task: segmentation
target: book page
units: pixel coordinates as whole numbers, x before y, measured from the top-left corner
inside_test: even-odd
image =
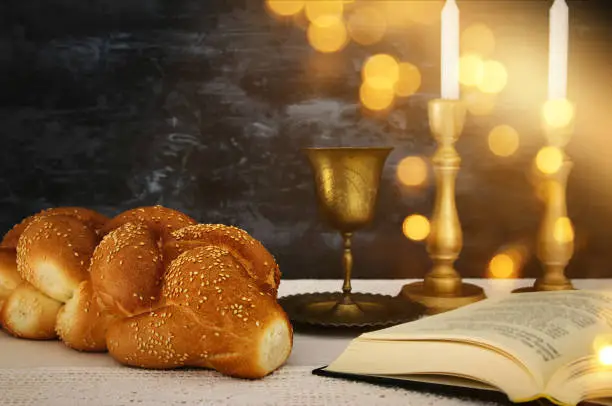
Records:
[[[516,358],[526,366],[536,378],[540,377],[544,383],[558,367],[572,360],[592,353],[594,340],[598,335],[612,332],[612,293],[593,291],[564,291],[514,294],[506,297],[490,299],[453,311],[370,333],[363,334],[359,339],[405,340],[433,339],[462,340],[482,343],[499,349]]]

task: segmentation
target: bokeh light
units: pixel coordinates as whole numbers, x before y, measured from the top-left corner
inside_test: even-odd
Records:
[[[520,244],[517,244],[500,251],[493,257],[489,263],[488,271],[489,277],[502,279],[507,278],[516,278],[520,276],[519,274],[527,258],[527,250],[525,246]]]
[[[598,353],[598,359],[601,364],[607,366],[612,366],[612,345],[607,345],[600,349]]]
[[[304,8],[305,4],[305,0],[267,0],[266,3],[267,8],[275,14],[282,17],[287,17],[296,15],[301,12]]]
[[[574,116],[574,108],[571,102],[566,99],[553,99],[546,102],[543,107],[543,116],[546,123],[551,127],[560,128],[569,125]]]
[[[387,109],[393,104],[395,96],[393,88],[379,87],[373,87],[369,81],[362,82],[360,89],[360,100],[363,105],[370,110],[375,111],[381,111]]]
[[[491,151],[497,156],[506,157],[513,155],[517,150],[519,146],[519,134],[513,127],[503,124],[505,125],[498,125],[491,130],[488,137],[488,144]]]
[[[574,231],[571,220],[567,217],[561,217],[556,220],[554,225],[553,234],[553,238],[559,243],[569,243],[574,241]]]
[[[505,88],[508,80],[508,74],[504,65],[498,61],[488,60],[483,62],[482,69],[482,78],[476,85],[479,90],[484,93],[494,94],[499,93]]]
[[[475,89],[473,89],[462,92],[462,97],[466,105],[467,109],[472,115],[479,116],[484,116],[490,114],[494,111],[496,104],[496,94],[491,94],[483,93]]]
[[[425,217],[421,215],[416,214],[406,217],[403,223],[403,232],[406,237],[412,240],[417,241],[421,241],[425,240],[428,236],[430,232],[430,224],[429,220]]]
[[[325,53],[330,53],[339,51],[345,47],[348,40],[348,36],[345,24],[340,18],[332,16],[327,16],[323,17],[320,17],[308,27],[307,33],[307,37],[310,44],[317,51]]]
[[[476,23],[471,25],[465,29],[461,35],[460,45],[462,53],[477,53],[485,56],[492,54],[495,50],[496,43],[494,34],[490,28],[484,24],[480,23]]]
[[[369,57],[363,66],[362,75],[364,83],[368,83],[370,87],[382,89],[391,89],[394,93],[394,87],[399,78],[399,64],[395,58],[387,54],[379,54]]]
[[[399,64],[399,74],[398,79],[395,85],[395,92],[397,96],[404,97],[410,96],[416,93],[420,87],[422,82],[421,74],[418,68],[410,63],[404,62]]]
[[[406,186],[418,186],[422,185],[426,182],[428,175],[428,167],[426,162],[423,158],[416,156],[409,156],[400,161],[397,168],[397,176],[399,181]]]
[[[563,163],[563,152],[559,148],[552,146],[546,146],[539,150],[536,156],[536,165],[539,171],[545,174],[553,174],[557,172],[561,167]]]
[[[373,7],[365,6],[356,9],[349,17],[347,23],[350,36],[357,43],[363,45],[371,45],[381,40],[385,34],[387,27],[387,22],[383,13],[378,9]]]
[[[460,75],[459,79],[461,84],[465,86],[475,86],[483,81],[484,71],[484,62],[481,56],[477,54],[466,54],[461,56],[459,63]]]
[[[322,17],[331,17],[342,18],[344,9],[344,5],[342,0],[316,0],[314,1],[310,0],[305,3],[304,12],[309,21],[315,22]]]
[[[514,261],[512,257],[508,254],[502,253],[503,254],[498,254],[492,258],[489,264],[489,271],[492,277],[497,278],[508,278],[513,276],[516,272],[516,266]]]

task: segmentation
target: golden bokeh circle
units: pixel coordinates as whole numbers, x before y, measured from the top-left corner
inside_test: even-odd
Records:
[[[429,235],[430,231],[430,222],[426,217],[421,215],[415,214],[416,215],[411,215],[405,218],[404,222],[402,227],[404,235],[408,238],[414,241],[422,241],[426,239]]]
[[[275,14],[282,17],[288,17],[296,15],[302,11],[305,6],[305,0],[266,0],[266,5],[268,9]]]
[[[501,62],[492,60],[483,61],[482,78],[476,86],[482,93],[496,94],[500,93],[505,87],[508,81],[508,74],[506,68]]]
[[[491,151],[497,156],[506,157],[513,155],[517,150],[519,146],[519,134],[514,128],[505,124],[494,127],[490,132],[488,138],[488,144]]]
[[[310,22],[314,23],[322,17],[334,17],[342,19],[344,10],[344,4],[342,0],[310,0],[305,3],[304,11],[306,16]]]
[[[423,158],[416,156],[409,156],[400,161],[397,167],[397,175],[398,179],[403,185],[410,186],[418,186],[422,185],[427,181],[428,173],[428,166],[426,162]]]
[[[549,126],[559,128],[564,127],[570,124],[574,117],[574,107],[572,103],[566,99],[553,99],[551,100],[547,100],[543,107],[543,117],[545,121]]]
[[[371,83],[366,81],[362,83],[359,94],[360,100],[363,105],[370,110],[375,111],[381,111],[387,109],[392,106],[395,96],[393,88],[377,87],[372,86]]]
[[[393,56],[386,54],[376,54],[367,59],[362,70],[362,77],[363,81],[368,83],[370,87],[378,88],[393,89],[399,78],[399,64]]]
[[[539,171],[545,174],[553,174],[557,172],[561,167],[563,163],[563,152],[559,148],[552,146],[547,146],[540,149],[536,156],[536,165]]]
[[[346,27],[342,19],[332,16],[319,17],[315,22],[310,24],[307,30],[307,37],[310,44],[315,50],[324,53],[331,53],[340,51],[348,44],[348,36]]]
[[[484,55],[491,55],[495,50],[496,42],[495,37],[491,29],[486,25],[482,23],[475,23],[466,28],[461,35],[460,44],[462,52],[472,52]]]
[[[494,256],[491,260],[489,264],[489,272],[492,277],[501,279],[510,277],[514,276],[517,270],[517,265],[514,259],[509,255],[505,253],[501,253]]]
[[[459,73],[460,71],[459,79],[461,84],[465,86],[476,86],[482,82],[484,74],[484,62],[481,56],[477,54],[465,54],[460,57],[459,64]]]
[[[401,62],[398,67],[398,79],[395,85],[395,92],[398,97],[408,97],[416,93],[422,84],[422,76],[417,66],[407,62]]]
[[[349,33],[352,40],[361,45],[371,45],[381,40],[385,35],[387,28],[387,21],[383,13],[376,8],[369,6],[364,6],[356,9],[348,18],[347,23]]]

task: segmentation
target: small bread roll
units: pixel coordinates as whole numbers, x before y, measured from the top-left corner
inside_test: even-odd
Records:
[[[80,207],[58,207],[44,210],[26,218],[7,232],[0,243],[0,247],[15,248],[17,247],[18,241],[22,233],[29,224],[36,219],[42,216],[63,215],[74,217],[81,221],[98,233],[100,233],[103,227],[109,219],[105,216],[92,210]]]
[[[238,261],[226,250],[212,246],[194,248],[182,254],[172,263],[165,276],[162,296],[165,306],[150,312],[116,322],[107,330],[107,343],[110,354],[121,363],[146,368],[164,369],[185,366],[213,368],[226,375],[244,378],[260,378],[275,370],[285,362],[291,352],[293,332],[286,315],[271,294],[262,292],[247,274]]]
[[[0,248],[0,311],[4,301],[17,287],[22,281],[22,280],[17,270],[16,257],[16,252],[14,249],[6,248]]]
[[[106,351],[106,331],[111,322],[116,318],[103,310],[94,296],[90,281],[86,280],[81,283],[71,299],[60,309],[57,317],[55,330],[60,339],[69,347],[78,351],[97,352],[101,352]]]
[[[118,215],[109,221],[104,228],[104,232],[107,233],[117,228],[126,223],[144,223],[154,232],[157,239],[165,239],[169,237],[170,233],[181,228],[197,223],[194,219],[181,212],[158,205],[135,208],[126,211]]]
[[[152,309],[158,301],[164,269],[154,233],[143,223],[126,223],[107,234],[96,248],[91,261],[90,274],[93,289],[105,308],[113,314],[124,316],[129,316]]]
[[[236,227],[219,224],[199,224],[186,227],[174,232],[164,245],[164,260],[167,265],[182,253],[195,247],[210,246],[216,246],[227,250],[235,257],[263,291],[271,293],[275,296],[280,282],[281,274],[278,266],[274,258],[261,242],[255,239],[244,230]]]
[[[55,325],[57,315],[62,303],[51,298],[39,291],[33,286],[27,282],[23,282],[12,292],[6,300],[0,312],[0,322],[6,331],[17,337],[29,339],[41,340],[56,339]]]
[[[17,252],[17,258],[18,270],[22,278],[50,297],[61,302],[66,302],[71,297],[81,281],[87,278],[89,262],[98,240],[96,233],[82,222],[75,217],[62,215],[41,216],[33,220],[24,230],[18,243]]]

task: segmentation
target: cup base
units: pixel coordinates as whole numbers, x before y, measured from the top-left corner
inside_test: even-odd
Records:
[[[459,294],[446,296],[434,295],[432,292],[425,290],[423,281],[409,284],[403,286],[399,294],[401,298],[410,300],[421,304],[427,309],[426,314],[431,315],[441,313],[459,308],[469,304],[477,302],[486,298],[484,291],[481,287],[472,284],[462,283]]]

